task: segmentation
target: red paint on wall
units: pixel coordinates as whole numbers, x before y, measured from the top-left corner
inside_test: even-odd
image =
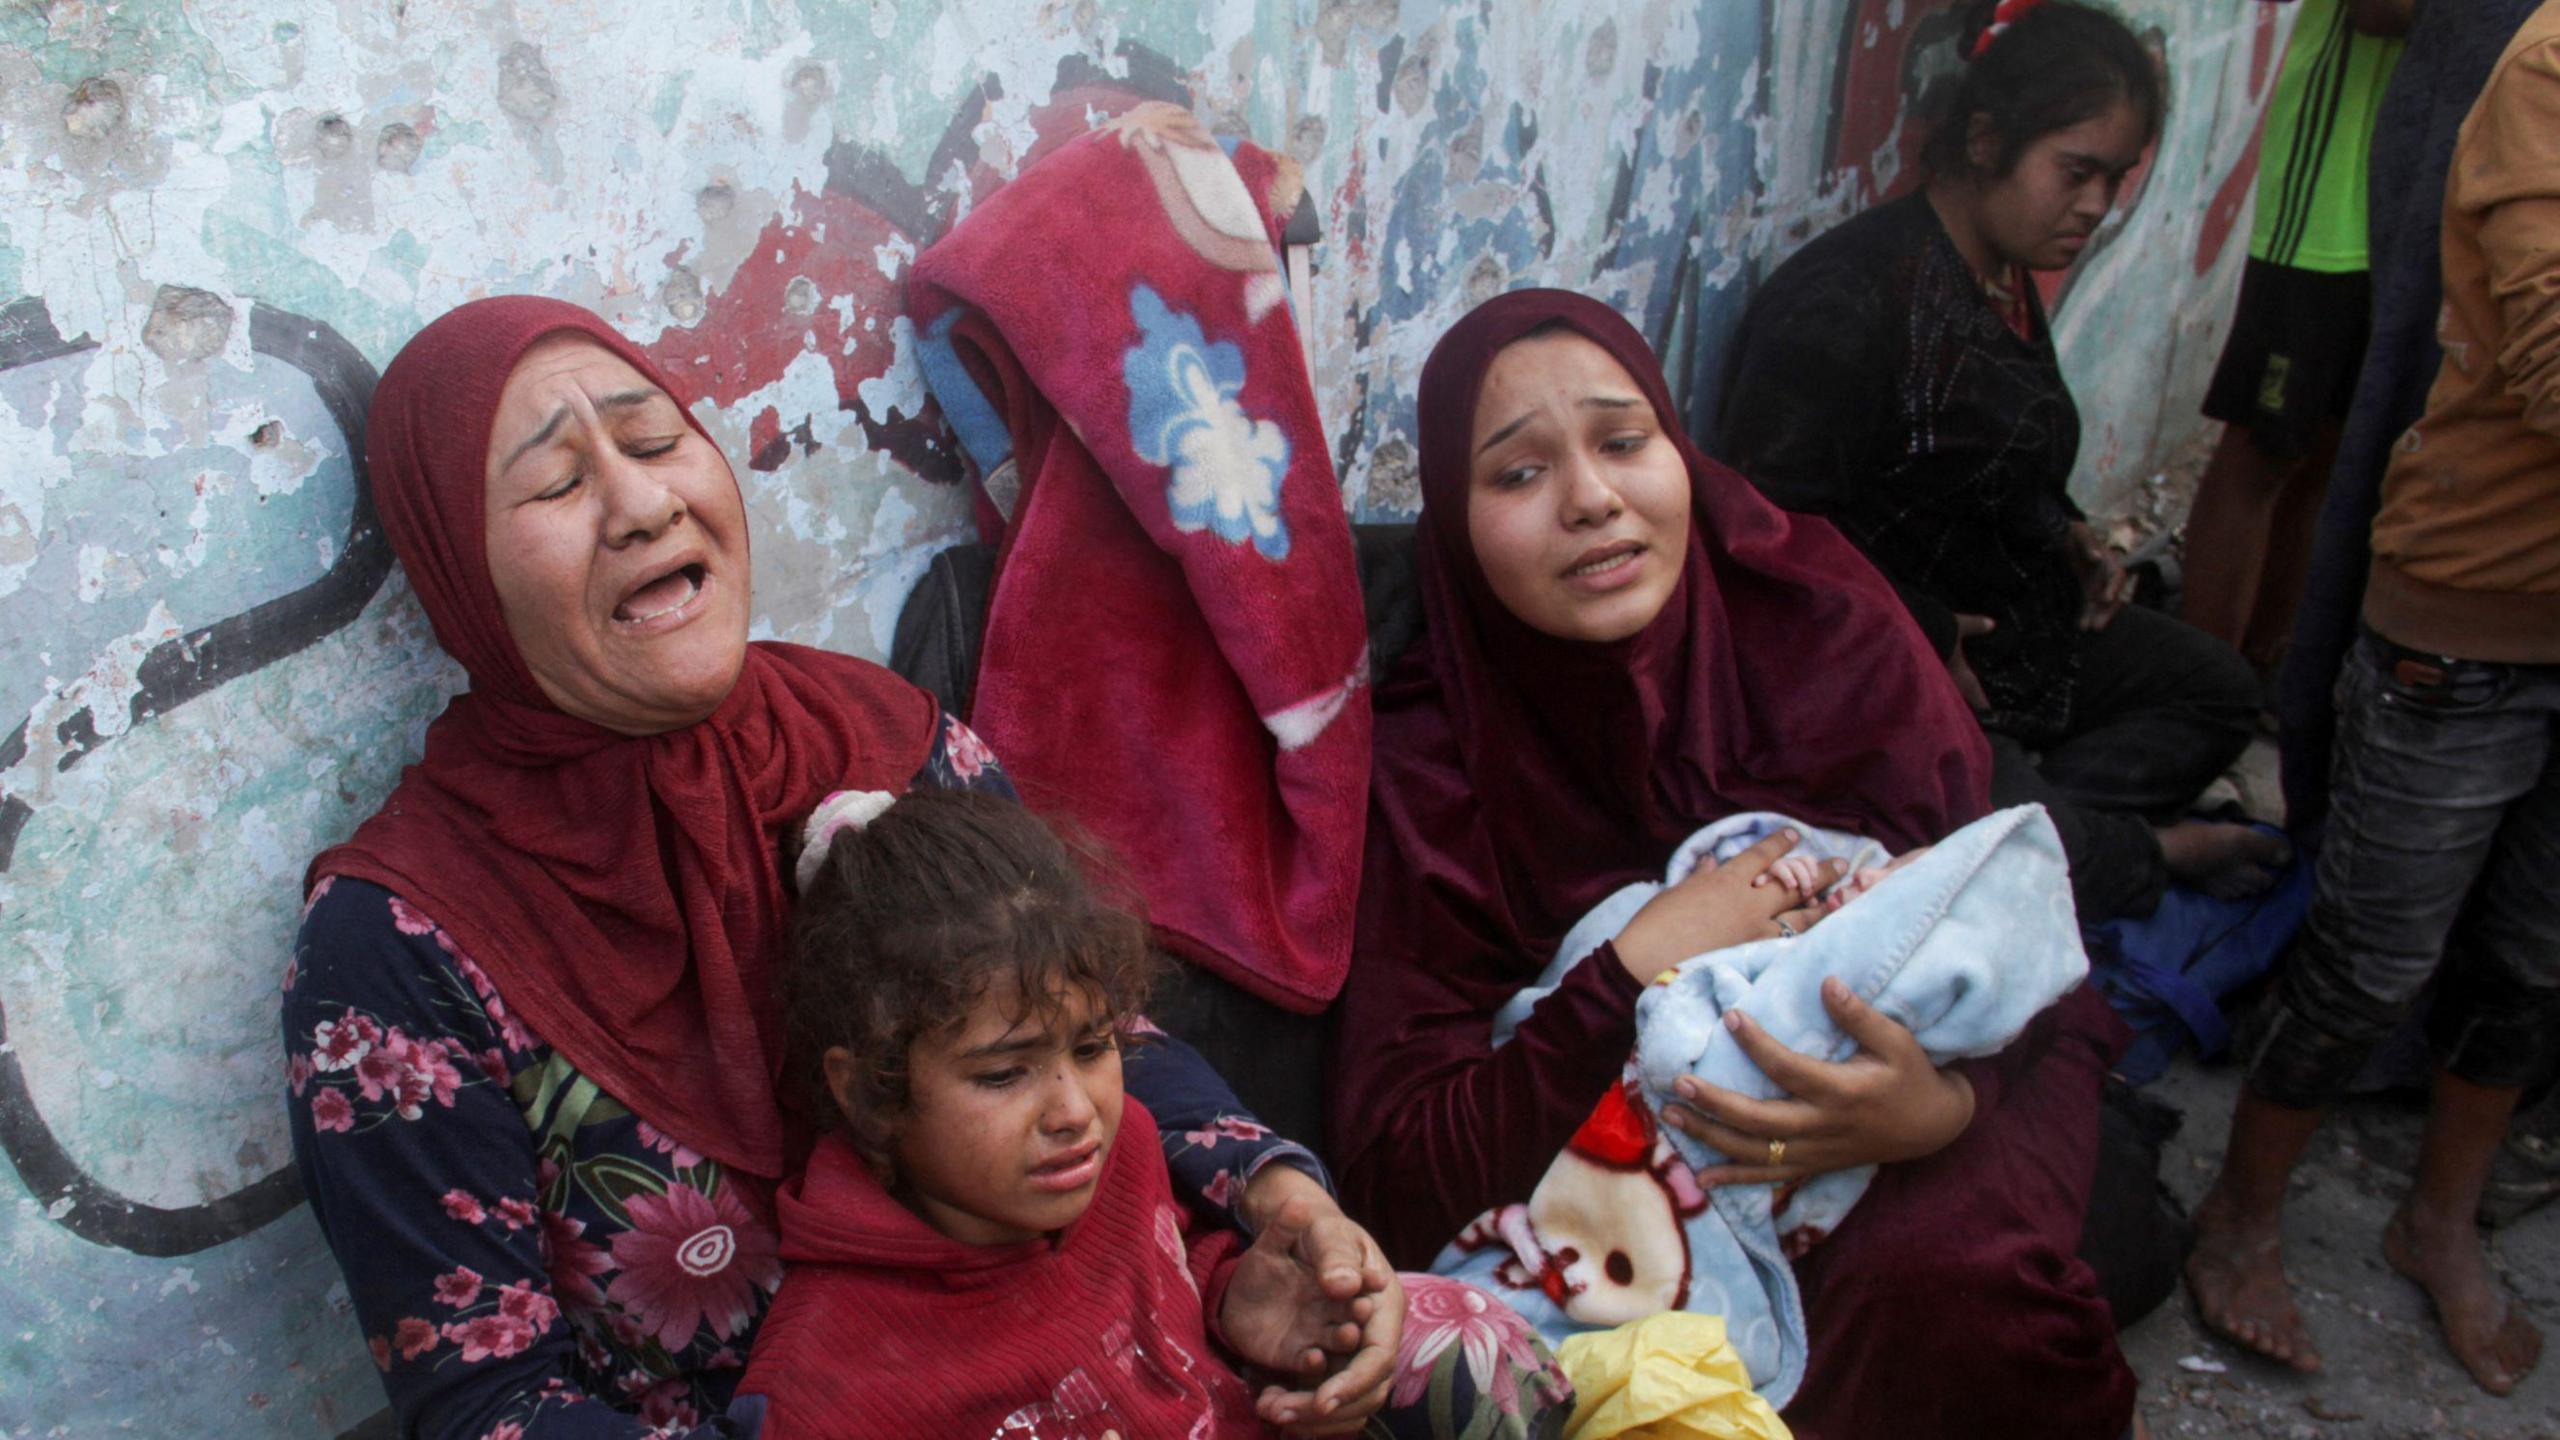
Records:
[[[2273,70],[2276,46],[2277,13],[2272,3],[2261,3],[2256,7],[2255,26],[2252,42],[2250,93],[2253,100],[2264,100]]]
[[[648,350],[673,375],[686,378],[696,396],[727,407],[777,380],[799,355],[810,350],[825,356],[835,375],[839,402],[848,410],[857,407],[859,385],[886,372],[894,353],[889,324],[899,310],[898,285],[882,273],[875,251],[902,238],[891,223],[849,195],[795,191],[783,214],[769,223],[724,290],[708,298],[705,315],[695,326],[667,329]],[[786,308],[793,280],[806,279],[816,290],[817,305],[803,315]],[[849,297],[853,333],[847,335],[845,299]]]
[[[788,455],[788,447],[784,440],[778,408],[768,405],[760,410],[751,423],[749,439],[750,468],[759,471],[771,471],[779,468]]]
[[[1867,200],[1905,192],[1919,182],[1919,155],[1927,134],[1916,118],[1895,135],[1907,107],[1920,97],[1911,93],[1915,44],[1927,44],[1927,33],[1947,29],[1946,24],[1926,24],[1951,6],[1904,0],[1900,24],[1893,23],[1893,0],[1858,0],[1840,38],[1840,63],[1835,75],[1831,160],[1836,169],[1859,176]],[[1873,158],[1889,141],[1895,145],[1898,162],[1892,185],[1878,188],[1873,173]]]
[[[2231,238],[2254,193],[2258,172],[2261,133],[2253,130],[2250,141],[2233,168],[2217,188],[2199,226],[2198,245],[2194,261],[2194,274],[2201,276],[2211,271]]]

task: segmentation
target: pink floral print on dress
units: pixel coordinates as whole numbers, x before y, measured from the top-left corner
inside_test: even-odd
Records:
[[[606,1299],[633,1315],[643,1330],[671,1349],[685,1344],[705,1323],[723,1340],[738,1334],[756,1312],[759,1291],[769,1295],[780,1284],[781,1268],[774,1234],[727,1186],[709,1194],[677,1182],[662,1196],[635,1195],[625,1203],[632,1227],[611,1239],[612,1260],[620,1269],[608,1286]]]

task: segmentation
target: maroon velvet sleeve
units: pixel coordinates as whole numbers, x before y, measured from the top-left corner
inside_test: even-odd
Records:
[[[1472,934],[1419,883],[1364,898],[1364,905],[1402,910],[1398,924],[1364,926],[1364,934],[1428,938],[1359,955],[1344,998],[1332,1101],[1338,1170],[1346,1202],[1402,1268],[1423,1265],[1471,1220],[1494,1206],[1524,1200],[1624,1066],[1634,1042],[1634,1005],[1642,990],[1606,943],[1575,966],[1498,1050],[1490,1044],[1492,1017],[1531,977],[1519,973],[1527,962]]]
[[[1953,1067],[1970,1081],[1975,1095],[1974,1117],[1967,1133],[1984,1125],[1984,1118],[2001,1108],[2012,1083],[2035,1067],[2054,1036],[2066,1032],[2083,1036],[2107,1065],[2113,1065],[2130,1045],[2134,1034],[2091,985],[2083,985],[2037,1016],[2025,1032],[1999,1053],[1958,1063]]]

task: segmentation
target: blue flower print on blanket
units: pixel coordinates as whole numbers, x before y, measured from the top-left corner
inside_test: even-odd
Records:
[[[1230,543],[1250,542],[1267,560],[1285,560],[1290,540],[1280,509],[1280,488],[1290,463],[1290,444],[1280,425],[1248,416],[1237,399],[1248,373],[1241,349],[1231,342],[1210,343],[1195,317],[1174,310],[1143,283],[1132,290],[1132,311],[1142,337],[1124,356],[1124,377],[1130,392],[1131,445],[1144,460],[1170,468],[1168,503],[1175,528],[1185,532],[1211,530]]]

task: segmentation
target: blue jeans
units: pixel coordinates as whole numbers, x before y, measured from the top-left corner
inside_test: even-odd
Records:
[[[2438,1062],[2458,1077],[2483,1085],[2520,1086],[2539,1078],[2560,1041],[2560,731],[2560,665],[2499,665],[2410,652],[2367,630],[2339,674],[2330,819],[2317,863],[2315,900],[2302,938],[2242,1050],[2253,1090],[2282,1104],[2321,1106],[2341,1095],[2373,1048],[2395,1028],[2431,977],[2440,981],[2426,1029]]]

